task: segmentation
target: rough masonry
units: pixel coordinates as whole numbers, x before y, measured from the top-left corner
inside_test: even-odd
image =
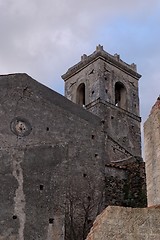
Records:
[[[159,142],[160,136],[160,120],[159,122],[160,116],[160,98],[158,98],[156,102],[152,108],[151,112],[148,118],[144,124],[144,143],[145,155],[147,183],[147,192],[148,206],[153,206],[160,205],[160,188],[159,190],[160,182],[160,165],[159,161],[160,155],[160,146]]]
[[[156,240],[160,239],[160,223],[159,219],[160,213],[160,208],[127,208],[115,206],[109,206],[97,217],[89,234],[86,240],[142,240]]]

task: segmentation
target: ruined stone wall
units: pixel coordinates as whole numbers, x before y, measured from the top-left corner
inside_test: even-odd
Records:
[[[110,206],[104,210],[96,219],[90,232],[86,240],[123,240],[156,240],[160,239],[160,208],[131,208],[116,207]]]
[[[105,200],[106,206],[110,205],[132,207],[143,207],[147,206],[146,187],[145,165],[141,158],[132,158],[134,157],[130,158],[130,159],[115,163],[106,164],[105,167],[105,180],[106,184],[105,191],[106,189]]]
[[[154,106],[153,107],[148,119],[147,120],[144,125],[144,142],[145,158],[146,166],[147,186],[147,190],[148,206],[152,206],[159,205],[160,203],[160,165],[159,161],[160,157],[160,100],[158,97],[158,99]]]

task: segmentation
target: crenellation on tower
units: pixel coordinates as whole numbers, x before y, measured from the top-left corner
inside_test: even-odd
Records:
[[[120,55],[116,54],[112,55],[105,51],[101,45],[98,45],[93,53],[87,56],[88,55],[84,54],[83,55],[80,62],[69,68],[66,73],[62,75],[63,80],[66,81],[73,75],[77,73],[77,71],[79,71],[84,68],[86,64],[90,64],[98,58],[104,59],[107,63],[108,62],[124,71],[133,76],[138,80],[141,76],[141,75],[137,73],[137,69],[136,64],[132,63],[133,64],[128,64],[122,60],[120,59]],[[85,58],[85,63],[84,61]]]
[[[84,53],[81,57],[81,61],[85,61],[87,59],[87,55],[85,54]]]

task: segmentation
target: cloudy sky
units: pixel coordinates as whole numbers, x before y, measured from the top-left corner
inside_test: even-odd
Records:
[[[90,54],[95,50],[96,45],[101,44],[107,52],[112,54],[117,53],[121,55],[121,59],[129,63],[133,62],[137,64],[139,73],[143,76],[140,81],[140,90],[141,112],[143,122],[148,115],[151,107],[154,103],[160,92],[160,15],[160,0],[61,0],[0,0],[0,73],[3,74],[17,72],[26,72],[34,78],[44,84],[63,94],[63,82],[60,76],[71,66],[79,61],[80,57],[83,53]]]

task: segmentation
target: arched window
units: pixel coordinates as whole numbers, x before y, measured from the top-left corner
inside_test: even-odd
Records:
[[[115,105],[121,108],[126,109],[127,107],[126,91],[126,89],[124,85],[125,84],[123,84],[120,82],[116,82],[115,87]]]
[[[85,106],[85,85],[86,84],[82,83],[78,86],[77,90],[76,99],[76,103],[80,105]]]

